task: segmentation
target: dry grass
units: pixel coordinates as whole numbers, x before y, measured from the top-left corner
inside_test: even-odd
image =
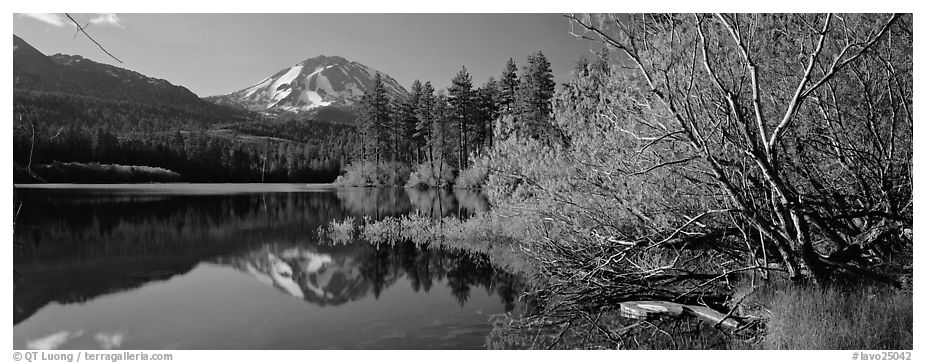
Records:
[[[768,349],[819,349],[846,350],[913,349],[913,317],[912,294],[903,291],[869,286],[842,286],[824,290],[807,286],[783,286],[768,295],[766,304],[768,317],[765,336],[761,348]]]

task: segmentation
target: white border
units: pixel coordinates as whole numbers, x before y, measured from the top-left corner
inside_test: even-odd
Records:
[[[80,1],[49,0],[11,3],[12,12],[3,19],[12,35],[12,13],[21,12],[136,12],[191,12],[198,13],[221,12],[262,13],[285,12],[353,12],[374,13],[471,12],[475,13],[514,12],[548,13],[563,12],[680,12],[703,11],[752,12],[816,12],[837,10],[844,12],[914,12],[914,19],[918,18],[919,6],[911,1],[826,1],[822,2],[801,0],[755,1],[730,0],[718,1],[595,1],[569,2],[560,0],[553,2],[481,0],[450,2],[422,1],[304,1],[289,2],[275,1],[199,2],[175,0],[143,1],[108,0]],[[475,360],[509,361],[535,360],[548,361],[585,360],[598,362],[667,360],[690,362],[744,360],[763,362],[802,361],[851,362],[851,351],[619,351],[543,352],[539,351],[463,352],[423,351],[342,351],[312,352],[310,356],[304,351],[201,351],[142,351],[149,353],[172,353],[176,362],[222,361],[230,359],[237,361],[288,361],[294,358],[301,360],[367,359],[381,361],[435,360],[454,362],[471,362]],[[7,247],[2,252],[4,261],[12,265],[12,207],[12,194],[5,194],[4,220],[6,233],[3,239]],[[2,160],[8,186],[12,188],[12,128],[7,124]],[[4,59],[6,66],[6,115],[12,115],[12,49],[8,47],[8,54]],[[922,145],[926,145],[925,127],[918,127],[914,132],[915,144],[915,155],[922,155]],[[3,334],[8,354],[12,354],[12,315],[8,315],[9,322]],[[6,311],[12,311],[12,283],[9,275],[2,284],[10,294],[2,303]],[[919,354],[921,330],[914,328],[914,361],[922,359]],[[914,295],[915,325],[921,326],[923,312],[915,301],[923,299]],[[914,180],[924,180],[923,168],[914,157]],[[914,72],[914,85],[924,85],[923,71]],[[923,198],[916,198],[915,215],[923,213]],[[914,250],[915,261],[922,261],[922,247]],[[920,279],[915,279],[915,290],[922,291]],[[920,221],[915,217],[915,229],[923,231]],[[917,49],[914,45],[914,60],[919,59]],[[914,189],[917,196],[922,194]]]

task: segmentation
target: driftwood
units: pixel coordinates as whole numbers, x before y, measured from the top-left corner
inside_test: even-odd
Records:
[[[620,303],[620,310],[621,316],[637,319],[647,319],[660,316],[677,317],[687,316],[694,317],[711,324],[717,325],[724,328],[733,329],[739,328],[741,324],[740,319],[703,306],[683,304],[665,301],[629,301]]]

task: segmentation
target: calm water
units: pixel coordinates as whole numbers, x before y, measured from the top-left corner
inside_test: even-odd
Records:
[[[195,185],[56,187],[17,190],[15,196],[22,204],[14,239],[24,245],[14,251],[14,268],[19,275],[14,288],[14,349],[458,349],[481,348],[491,327],[489,316],[524,309],[517,297],[522,286],[515,277],[491,266],[487,258],[453,250],[419,248],[409,244],[378,248],[364,241],[335,247],[317,243],[316,228],[336,218],[369,216],[373,219],[415,211],[434,216],[465,216],[488,206],[484,199],[472,193],[375,189],[331,189],[284,185],[199,186]]]

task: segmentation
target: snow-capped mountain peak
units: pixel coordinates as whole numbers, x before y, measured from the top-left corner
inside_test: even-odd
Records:
[[[322,55],[307,59],[292,66],[281,70],[246,88],[225,95],[209,97],[211,101],[221,104],[236,105],[254,111],[288,111],[299,112],[333,104],[350,104],[357,101],[363,95],[372,89],[376,73],[380,73],[388,94],[392,97],[406,97],[408,92],[390,76],[357,62],[350,61],[342,57]]]

